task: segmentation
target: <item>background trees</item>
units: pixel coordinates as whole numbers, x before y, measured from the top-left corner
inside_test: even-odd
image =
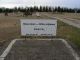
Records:
[[[9,13],[16,12],[58,12],[62,13],[62,12],[75,13],[80,13],[80,8],[72,8],[60,7],[61,6],[55,7],[43,6],[38,7],[36,6],[32,7],[24,7],[26,8],[20,7],[16,7],[11,9],[9,8],[0,8],[0,13],[5,13],[5,12]]]

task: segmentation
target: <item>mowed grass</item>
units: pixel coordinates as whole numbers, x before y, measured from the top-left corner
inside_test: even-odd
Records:
[[[20,15],[17,16],[16,14],[16,16],[11,14],[12,15],[6,16],[5,17],[2,13],[2,15],[0,15],[0,44],[5,41],[10,40],[17,38],[20,38],[20,34],[21,36],[20,31],[20,19],[51,19],[49,17],[42,15],[40,16],[42,17],[36,17],[35,15],[31,16],[32,15],[24,17],[23,17]],[[64,39],[72,41],[74,43],[80,48],[80,29],[77,28],[69,25],[58,20],[58,26],[57,33],[57,37],[64,38]]]
[[[0,45],[5,42],[5,41],[10,40],[17,38],[20,38],[21,33],[20,30],[20,19],[47,19],[47,17],[45,16],[37,17],[36,15],[30,16],[32,15],[28,16],[24,16],[26,17],[21,16],[21,14],[11,14],[13,13],[9,14],[9,16],[4,16],[4,14],[0,14]]]
[[[63,38],[67,40],[69,40],[75,44],[76,45],[78,45],[76,46],[80,48],[80,29],[69,25],[60,21],[58,21],[58,27],[57,36]]]
[[[63,14],[57,13],[46,13],[48,14],[55,17],[64,18],[68,18],[80,20],[80,13],[61,13]],[[44,13],[43,12],[43,14],[44,14]]]

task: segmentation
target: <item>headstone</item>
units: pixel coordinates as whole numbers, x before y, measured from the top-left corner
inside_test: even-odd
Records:
[[[20,20],[21,22],[21,36],[56,36],[57,24],[57,20],[55,19],[22,19]]]
[[[40,15],[37,11],[36,13],[36,16],[39,17],[40,17]]]

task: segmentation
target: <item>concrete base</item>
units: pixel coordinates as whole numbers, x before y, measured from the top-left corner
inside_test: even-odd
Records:
[[[66,41],[67,40],[61,39],[31,39],[33,40],[29,39],[26,40],[22,39],[14,39],[8,46],[1,56],[0,55],[0,60],[32,60],[30,59],[35,60],[39,60],[37,59],[44,60],[79,60],[79,58],[77,54],[72,48]]]

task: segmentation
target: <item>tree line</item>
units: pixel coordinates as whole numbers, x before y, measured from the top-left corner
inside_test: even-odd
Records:
[[[41,6],[39,7],[35,6],[33,7],[24,7],[26,8],[21,7],[9,8],[0,8],[0,13],[4,13],[8,12],[6,13],[19,12],[57,12],[64,13],[62,12],[75,13],[80,13],[80,8],[72,8],[60,7],[61,6],[55,7],[51,7],[45,6]]]

